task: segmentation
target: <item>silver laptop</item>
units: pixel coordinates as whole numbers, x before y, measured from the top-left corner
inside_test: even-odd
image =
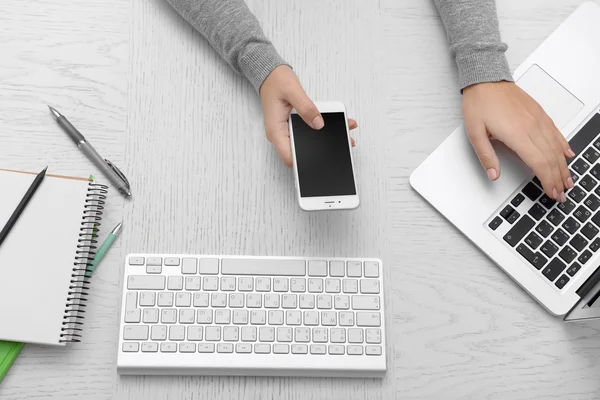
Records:
[[[568,140],[577,156],[569,161],[569,168],[577,179],[575,187],[567,192],[568,202],[561,205],[546,197],[532,171],[509,150],[501,144],[495,145],[501,163],[502,173],[498,181],[490,182],[480,164],[461,125],[411,174],[410,184],[478,247],[551,313],[571,321],[600,317],[600,169],[600,7],[590,1],[581,6],[529,57],[515,70],[516,83],[538,101]]]

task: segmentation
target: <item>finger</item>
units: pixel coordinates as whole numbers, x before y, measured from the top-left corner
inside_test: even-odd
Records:
[[[358,126],[357,122],[353,119],[348,119],[348,125],[350,130],[356,129]]]
[[[541,154],[545,157],[551,170],[551,179],[547,184],[552,187],[547,195],[557,201],[564,195],[564,186],[556,152],[556,151],[553,147],[554,140],[550,140],[549,136],[552,135],[551,139],[553,139],[553,133],[543,126],[539,126],[530,131],[529,134],[530,139],[539,150]],[[563,157],[561,150],[559,152],[560,157]]]
[[[272,137],[272,142],[282,161],[288,168],[292,168],[292,153],[290,140],[289,136],[281,135],[282,134],[277,134]]]
[[[316,106],[303,90],[299,83],[287,91],[286,95],[287,99],[286,100],[295,108],[297,112],[306,123],[314,129],[319,130],[324,127],[324,120]]]
[[[355,147],[356,145],[355,139],[353,138],[351,138],[351,143],[352,147]]]
[[[565,157],[571,158],[575,156],[575,155],[569,144],[565,138],[555,125],[553,124],[553,128],[555,139],[562,150]],[[572,179],[571,174],[569,170],[565,159],[565,166],[563,166],[567,169],[563,171],[563,178],[565,183],[565,187],[569,189],[574,188],[574,183]]]
[[[559,171],[561,175],[561,182],[563,186],[563,190],[571,189],[569,182],[570,172],[567,165],[563,147],[561,142],[559,140],[557,134],[558,129],[557,129],[552,122],[548,128],[548,140],[551,144],[554,151],[555,155],[558,165]],[[560,202],[566,202],[566,197],[564,193],[560,193]],[[562,134],[558,131],[558,135],[562,136]]]
[[[485,126],[481,125],[472,125],[466,127],[468,136],[472,146],[474,149],[481,164],[485,170],[490,180],[497,180],[500,175],[500,167],[498,158],[488,136]]]
[[[505,144],[510,148],[530,167],[531,167],[541,183],[545,193],[551,198],[554,187],[554,178],[549,164],[547,160],[540,151],[538,147],[534,144],[529,136],[525,135],[505,141]]]

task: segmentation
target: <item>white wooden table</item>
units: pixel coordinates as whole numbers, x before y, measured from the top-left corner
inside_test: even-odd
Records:
[[[30,2],[4,0],[0,16],[0,167],[38,170],[48,164],[54,172],[86,176],[97,172],[52,121],[45,106],[50,103],[69,117],[101,152],[120,166],[132,181],[134,198],[128,203],[112,191],[103,226],[105,232],[123,218],[125,225],[123,236],[95,275],[83,343],[60,349],[27,345],[0,387],[0,399],[328,399],[597,399],[600,395],[600,322],[565,324],[546,313],[408,186],[409,173],[460,123],[460,101],[454,65],[448,55],[443,30],[432,3],[424,0],[383,1],[251,0],[249,5],[282,54],[293,64],[308,93],[317,100],[342,100],[359,123],[355,153],[362,204],[357,212],[301,213],[294,197],[292,177],[264,137],[259,100],[248,83],[233,73],[206,42],[162,0],[37,0]],[[138,251],[265,255],[377,256],[385,260],[389,369],[384,380],[197,377],[117,377],[116,350],[123,261],[126,253]],[[582,0],[501,0],[498,5],[503,38],[510,46],[508,57],[512,68],[519,64]]]

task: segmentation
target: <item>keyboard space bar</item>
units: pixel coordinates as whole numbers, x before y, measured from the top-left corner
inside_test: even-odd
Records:
[[[221,262],[221,275],[269,275],[292,276],[304,276],[306,273],[306,265],[304,260],[262,259],[224,258]]]

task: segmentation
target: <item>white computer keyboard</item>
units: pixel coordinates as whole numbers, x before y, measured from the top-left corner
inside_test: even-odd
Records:
[[[196,375],[336,376],[347,377],[382,377],[386,370],[386,359],[382,262],[377,259],[266,257],[148,254],[131,254],[126,259],[117,367],[119,374]]]

